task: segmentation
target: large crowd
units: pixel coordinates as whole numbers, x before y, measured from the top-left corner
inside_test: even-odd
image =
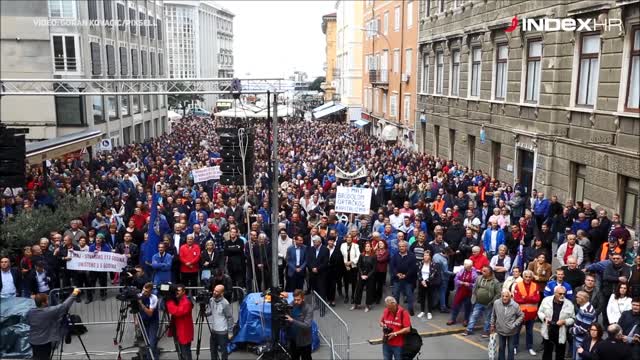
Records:
[[[96,203],[96,210],[24,248],[19,258],[2,257],[1,296],[30,296],[60,287],[116,284],[129,275],[67,270],[66,265],[73,251],[110,251],[126,255],[134,271],[133,280],[137,284],[179,282],[188,286],[221,285],[259,291],[271,287],[271,268],[278,267],[279,281],[289,292],[298,289],[317,292],[331,307],[339,300],[365,312],[383,301],[389,285],[394,299],[405,306],[411,316],[431,321],[434,310],[450,314],[448,325],[463,324],[467,336],[479,331],[484,338],[497,331],[502,355],[511,357],[519,350],[519,333],[524,332],[526,350],[533,356],[539,348],[533,342],[533,323],[541,321],[544,359],[563,359],[566,351],[573,358],[593,359],[615,342],[640,360],[640,290],[640,255],[619,215],[593,208],[589,202],[574,202],[532,190],[517,181],[513,185],[493,178],[483,171],[386,143],[344,123],[288,120],[280,122],[278,239],[271,239],[271,225],[268,132],[266,123],[256,122],[254,182],[245,192],[241,186],[223,186],[212,180],[194,184],[191,169],[214,165],[220,154],[215,119],[186,118],[174,124],[172,133],[98,154],[89,162],[73,159],[52,161],[45,177],[41,165],[30,168],[26,187],[1,189],[0,218],[2,222],[41,206],[54,206],[60,196],[88,197]],[[372,188],[370,215],[341,214],[335,211],[337,185]],[[339,176],[364,168],[367,176],[347,180]],[[151,232],[162,239],[155,250],[146,246]],[[272,263],[272,240],[278,243],[277,263]],[[95,301],[93,291],[86,292],[85,302]],[[610,336],[603,341],[603,328]]]

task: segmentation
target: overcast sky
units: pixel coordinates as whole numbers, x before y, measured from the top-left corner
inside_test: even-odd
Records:
[[[325,59],[325,37],[321,30],[322,16],[334,12],[335,1],[320,0],[310,1],[268,1],[215,1],[235,14],[234,25],[234,68],[236,76],[241,77],[260,77],[289,77],[295,70],[307,72],[311,81],[317,76],[324,75],[323,66]]]

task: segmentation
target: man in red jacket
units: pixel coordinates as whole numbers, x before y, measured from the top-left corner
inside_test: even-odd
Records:
[[[199,268],[201,253],[199,245],[194,243],[194,234],[189,234],[186,238],[186,243],[181,246],[180,245],[179,254],[181,281],[185,286],[192,287],[197,287]]]
[[[534,275],[531,270],[525,270],[523,274],[523,281],[515,284],[514,289],[514,301],[519,304],[520,308],[524,314],[524,319],[521,327],[525,325],[526,331],[526,346],[531,356],[536,356],[536,353],[533,349],[533,326],[537,317],[538,305],[540,301],[540,292],[538,288],[537,283],[533,281]],[[515,336],[515,346],[516,352],[518,347],[520,331]]]
[[[194,331],[192,316],[192,311],[193,305],[189,298],[186,296],[185,285],[176,285],[176,298],[171,300],[166,301],[166,307],[167,311],[171,316],[171,320],[170,327],[171,331],[170,336],[175,336],[178,344],[179,344],[180,358],[183,360],[191,360],[191,342],[193,341]]]

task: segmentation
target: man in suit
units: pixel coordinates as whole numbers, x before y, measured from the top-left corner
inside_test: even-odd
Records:
[[[15,297],[21,293],[21,287],[20,276],[17,269],[11,267],[11,263],[9,257],[3,256],[5,257],[0,258],[0,273],[1,277],[0,282],[0,298],[4,298]]]
[[[33,269],[31,269],[27,275],[26,280],[25,286],[29,289],[30,294],[33,296],[37,294],[49,294],[50,290],[52,289],[53,279],[56,275],[46,270],[44,261],[37,261]]]
[[[380,207],[384,206],[384,188],[376,181],[374,181],[372,185],[372,186],[371,209],[374,210],[379,208]]]
[[[292,360],[311,360],[311,345],[312,341],[311,326],[313,318],[313,310],[310,304],[304,302],[305,295],[302,289],[296,289],[294,295],[293,308],[290,315],[284,315],[288,325],[287,335],[289,342],[289,350]]]
[[[334,238],[328,238],[327,243],[328,260],[327,269],[327,274],[325,278],[326,284],[325,286],[326,296],[330,306],[335,307],[335,303],[337,280],[344,276],[344,261],[340,249],[336,248]]]
[[[306,247],[304,244],[304,239],[302,235],[295,235],[295,244],[287,249],[287,291],[292,291],[296,289],[303,289],[304,286],[305,272],[307,260]]]
[[[180,246],[186,243],[186,233],[184,232],[181,224],[175,224],[174,227],[174,231],[171,235],[172,242],[172,246],[179,250]]]
[[[308,249],[307,260],[307,267],[309,274],[309,286],[311,291],[315,291],[324,299],[326,299],[326,282],[325,277],[329,259],[329,252],[327,248],[322,245],[322,240],[320,236],[316,235],[311,238],[313,246]]]

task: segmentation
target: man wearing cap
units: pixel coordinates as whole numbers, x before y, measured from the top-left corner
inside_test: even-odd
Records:
[[[326,299],[326,271],[328,267],[329,255],[328,249],[322,245],[322,240],[320,236],[315,235],[311,238],[312,246],[307,249],[307,268],[309,275],[309,286],[311,291],[315,291],[324,299]]]

